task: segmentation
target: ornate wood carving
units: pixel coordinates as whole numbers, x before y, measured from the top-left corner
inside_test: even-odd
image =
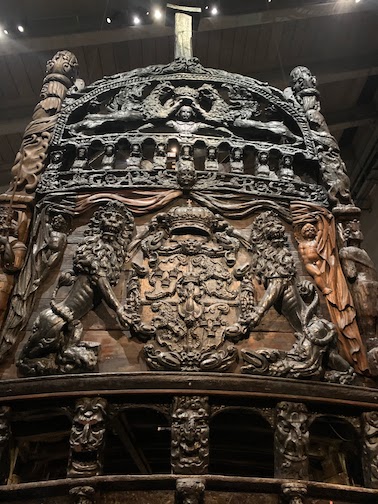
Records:
[[[176,493],[175,504],[203,504],[204,500],[205,483],[201,480],[181,478],[177,480],[176,487]]]
[[[309,434],[308,425],[309,417],[307,409],[303,403],[285,402],[280,402],[277,406],[277,411],[275,437],[275,477],[294,479],[308,479],[308,456]]]
[[[105,440],[106,425],[105,427],[107,402],[104,398],[86,398],[78,399],[75,406],[75,412],[69,441],[70,445],[70,453],[67,474],[68,477],[78,477],[83,478],[101,475],[103,470],[103,461],[102,459]]]
[[[208,398],[204,396],[178,396],[174,398],[172,414],[172,424],[171,431],[172,435],[171,448],[171,459],[172,469],[174,473],[183,474],[203,474],[207,472],[209,457],[209,425],[208,423],[210,410],[208,403]]]
[[[129,315],[115,295],[112,287],[117,284],[125,258],[127,245],[130,241],[134,225],[132,216],[122,203],[111,201],[96,212],[90,222],[85,238],[78,248],[73,261],[74,270],[62,273],[49,308],[40,313],[34,324],[31,337],[22,349],[17,365],[22,373],[29,375],[65,373],[94,370],[97,362],[98,344],[81,341],[83,329],[80,319],[93,308],[98,297],[102,298],[116,312],[120,324],[127,327],[130,322]],[[64,300],[58,303],[54,299],[59,288],[64,285],[73,286]]]
[[[6,484],[9,473],[9,446],[11,437],[10,414],[10,407],[6,406],[0,406],[0,484]]]
[[[290,482],[282,484],[282,489],[283,499],[286,504],[305,504],[305,498],[307,494],[307,484],[299,482],[292,483],[294,482]]]
[[[372,488],[378,488],[378,411],[371,411],[362,414],[363,432],[363,466],[365,485]]]
[[[79,486],[70,489],[69,493],[71,500],[73,504],[95,504],[95,491],[93,487],[87,486]]]

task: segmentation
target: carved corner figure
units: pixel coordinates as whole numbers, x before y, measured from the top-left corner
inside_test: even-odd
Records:
[[[302,403],[280,402],[277,406],[277,417],[275,435],[275,477],[279,478],[298,479],[308,480],[308,476],[309,420],[306,406]]]
[[[173,472],[177,474],[203,474],[207,472],[209,457],[209,413],[208,398],[199,396],[179,396],[174,398],[172,417],[171,463]]]
[[[8,302],[9,297],[13,287],[15,274],[19,272],[23,265],[26,252],[26,246],[22,241],[18,239],[19,231],[17,224],[13,218],[13,212],[10,208],[4,207],[0,207],[0,267],[0,327],[3,321]]]
[[[73,86],[78,74],[78,63],[76,58],[70,51],[59,51],[52,59],[47,62],[46,73],[40,95],[41,100],[34,109],[32,119],[25,131],[20,149],[16,157],[12,172],[14,178],[8,191],[10,194],[15,190],[19,193],[33,193],[36,187],[44,167],[44,162],[47,155],[47,150],[51,140],[53,131],[64,99],[69,88]]]
[[[21,372],[27,375],[49,374],[92,371],[97,363],[98,344],[80,341],[84,328],[79,320],[103,300],[115,311],[122,326],[128,328],[130,321],[129,315],[114,294],[113,287],[117,284],[127,251],[134,225],[132,215],[121,202],[111,201],[96,211],[90,222],[83,241],[79,246],[74,257],[73,265],[74,271],[66,272],[61,275],[49,308],[40,313],[33,326],[32,334],[22,350],[17,364]],[[62,285],[73,285],[64,300],[58,303],[53,299]]]
[[[377,332],[378,314],[378,274],[372,261],[367,252],[360,246],[363,239],[358,219],[354,219],[345,223],[343,227],[343,236],[345,245],[341,248],[339,254],[344,273],[348,281],[351,291],[357,314],[357,320],[361,333],[363,339],[366,344],[368,355],[369,369],[373,375],[378,375],[378,336]]]
[[[77,401],[75,407],[75,412],[69,441],[70,445],[70,453],[67,474],[68,477],[75,478],[83,478],[101,475],[103,471],[103,452],[105,441],[105,436],[106,428],[105,424],[107,403],[105,399],[96,397],[97,398],[82,398]]]
[[[338,145],[335,139],[331,134],[329,130],[324,117],[321,112],[320,95],[316,87],[317,83],[316,78],[307,67],[299,66],[293,69],[290,75],[290,87],[286,89],[284,93],[287,99],[293,101],[295,105],[303,109],[308,120],[312,135],[318,150],[318,155],[322,177],[328,191],[328,195],[332,204],[338,206],[353,205],[350,189],[350,182],[345,165],[341,159]]]
[[[295,236],[299,244],[298,250],[308,272],[314,279],[317,286],[325,297],[331,318],[337,329],[340,349],[343,356],[358,372],[364,374],[368,372],[368,366],[365,348],[360,335],[356,319],[356,310],[338,257],[336,241],[336,232],[333,215],[324,208],[308,204],[296,203],[291,205],[293,216],[293,223],[296,231]]]

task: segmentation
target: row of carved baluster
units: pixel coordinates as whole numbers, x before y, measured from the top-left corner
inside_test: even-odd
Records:
[[[113,144],[106,145],[103,153],[96,152],[91,156],[87,147],[79,146],[76,150],[76,155],[71,167],[73,171],[93,169],[98,158],[102,156],[100,170],[111,170],[115,168],[143,168],[147,169],[160,168],[173,168],[178,160],[188,163],[194,163],[197,169],[218,172],[244,173],[246,168],[246,151],[241,147],[218,148],[214,146],[198,149],[188,144],[182,146],[159,143],[155,145],[153,152],[146,153],[139,143],[132,143],[123,158],[117,155],[117,149]],[[260,150],[254,153],[251,169],[255,175],[272,179],[279,179],[294,180],[299,178],[294,174],[293,163],[293,155],[285,154],[279,159],[273,158],[269,151]],[[64,163],[64,151],[58,150],[51,154],[51,163],[56,169],[61,169]],[[251,164],[249,159],[247,164]]]

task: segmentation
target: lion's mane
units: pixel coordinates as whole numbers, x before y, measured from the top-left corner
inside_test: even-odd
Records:
[[[105,276],[113,286],[117,284],[126,257],[127,247],[130,241],[134,225],[134,221],[131,214],[123,203],[116,201],[112,201],[95,212],[89,223],[88,228],[84,234],[85,238],[81,244],[77,248],[73,261],[74,270],[76,274],[96,275]],[[100,226],[104,213],[109,211],[121,214],[124,220],[124,227],[122,231],[116,235],[114,239],[110,241],[103,239],[103,231]]]
[[[287,240],[280,219],[271,210],[260,214],[254,221],[251,232],[250,241],[253,257],[253,270],[259,281],[266,286],[270,279],[279,277],[291,279],[295,276],[296,271],[293,257],[287,246]]]

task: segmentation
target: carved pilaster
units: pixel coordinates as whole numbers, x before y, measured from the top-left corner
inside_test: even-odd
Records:
[[[283,484],[281,488],[282,492],[282,503],[289,504],[304,504],[305,500],[304,499],[307,493],[307,485],[303,483],[299,482],[287,483]]]
[[[84,398],[77,400],[75,408],[75,414],[71,431],[70,440],[70,452],[67,473],[68,477],[88,477],[101,475],[103,470],[103,452],[105,441],[106,426],[105,425],[107,402],[104,398]]]
[[[95,500],[94,496],[95,492],[94,488],[93,488],[89,486],[81,486],[79,487],[75,487],[71,489],[70,489],[69,493],[71,498],[71,502],[74,504],[94,504]]]
[[[284,402],[280,402],[277,406],[277,411],[275,437],[275,476],[280,478],[301,479],[308,479],[308,456],[309,434],[308,425],[309,417],[306,406],[302,403]]]
[[[172,423],[171,458],[172,472],[182,474],[202,474],[207,472],[209,457],[209,411],[208,398],[199,396],[179,396],[174,398],[172,417]]]
[[[9,471],[9,445],[11,436],[11,432],[9,419],[10,409],[8,406],[1,406],[0,409],[0,484],[5,484]]]
[[[369,412],[363,413],[362,417],[363,431],[363,465],[364,479],[366,487],[378,488],[378,411]]]
[[[175,504],[203,504],[205,486],[204,482],[200,480],[190,479],[178,479],[176,485],[176,491]]]

